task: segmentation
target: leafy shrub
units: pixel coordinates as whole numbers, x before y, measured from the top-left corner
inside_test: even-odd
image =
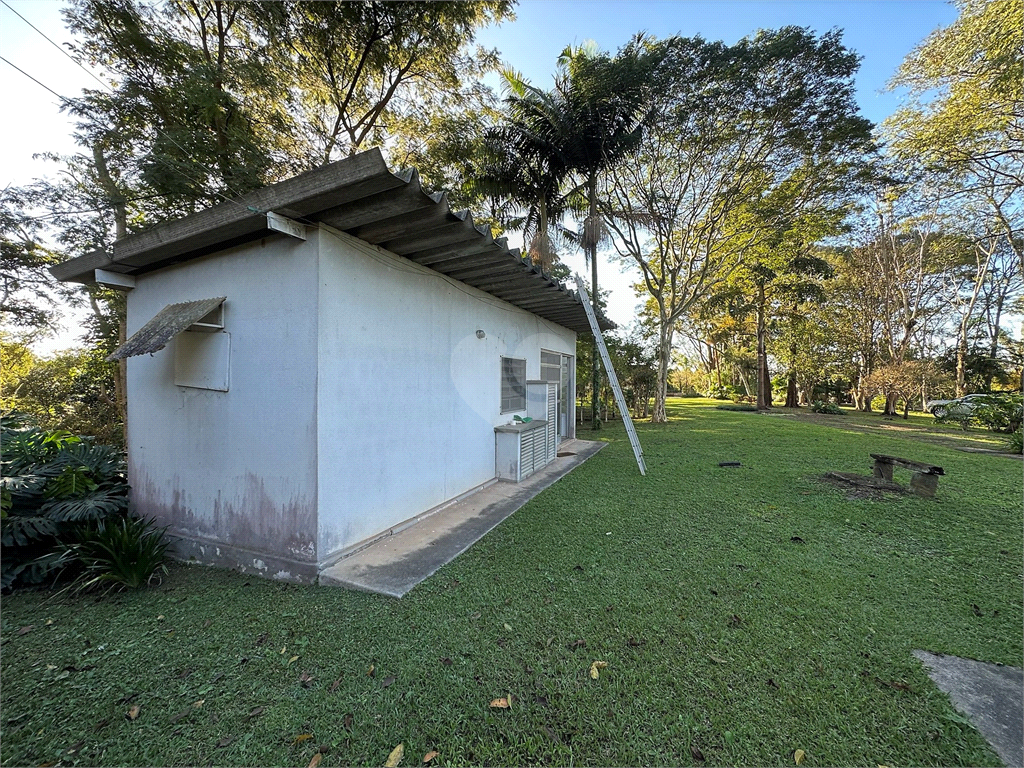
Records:
[[[956,423],[965,431],[972,425],[978,425],[997,432],[1012,434],[1021,428],[1024,412],[1024,395],[1017,392],[1009,392],[976,397],[968,401],[955,401],[932,410],[937,423]]]
[[[1007,443],[1008,450],[1013,453],[1020,454],[1024,453],[1024,433],[1020,428],[1017,431],[1010,434]]]
[[[1022,423],[1022,411],[1024,411],[1024,395],[1014,392],[997,395],[991,395],[975,400],[972,416],[977,423],[993,431],[1011,434],[1020,430]]]
[[[102,590],[107,591],[141,588],[160,578],[159,573],[166,574],[165,555],[168,544],[164,537],[164,529],[156,528],[152,521],[140,518],[121,517],[84,532],[77,543],[71,545],[63,557],[76,562],[83,568],[71,586],[74,591]]]
[[[812,412],[830,415],[843,415],[843,412],[837,404],[818,400],[812,401],[811,408]]]
[[[45,430],[28,424],[23,414],[10,414],[0,417],[0,441],[3,451],[0,486],[0,544],[2,551],[0,570],[0,588],[7,590],[19,585],[38,584],[68,564],[62,555],[68,545],[76,543],[86,531],[93,530],[112,520],[126,516],[128,509],[128,489],[122,452],[114,447],[95,444],[64,430]]]

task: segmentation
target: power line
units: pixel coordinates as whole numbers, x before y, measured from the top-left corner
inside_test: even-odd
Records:
[[[72,56],[61,46],[51,39],[17,11],[5,0],[0,0],[0,2],[19,18],[50,43],[55,48],[81,68],[94,79],[102,85],[110,87],[91,71],[85,67]]]
[[[68,98],[63,96],[47,86],[15,65],[3,56],[0,56],[0,61],[4,62],[47,91],[55,96],[63,102],[71,102]]]

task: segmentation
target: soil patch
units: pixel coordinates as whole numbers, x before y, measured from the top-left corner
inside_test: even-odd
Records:
[[[907,494],[909,490],[894,482],[881,477],[859,475],[854,473],[829,471],[821,477],[819,481],[841,488],[847,492],[847,499],[869,499],[882,500],[886,499],[886,494],[892,494],[890,498]]]
[[[805,408],[793,409],[774,407],[770,414],[791,418],[816,424],[869,434],[893,432],[918,441],[956,449],[975,449],[979,452],[990,452],[1000,455],[1012,455],[1000,452],[993,432],[964,432],[939,425],[924,425],[910,421],[905,422],[900,418],[887,418],[880,415],[845,411],[843,415],[817,414]]]

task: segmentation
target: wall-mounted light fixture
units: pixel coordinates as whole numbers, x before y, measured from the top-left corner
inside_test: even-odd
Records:
[[[483,339],[487,336],[486,335],[484,331],[485,330],[480,329],[476,330],[476,335],[478,339]]]

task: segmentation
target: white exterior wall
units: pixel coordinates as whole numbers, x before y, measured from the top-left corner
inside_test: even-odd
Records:
[[[334,554],[495,478],[495,426],[509,422],[515,413],[500,413],[501,356],[527,359],[527,379],[539,379],[541,348],[575,355],[576,333],[459,282],[456,286],[439,274],[341,233],[320,229],[318,390],[319,524],[318,553],[321,564]],[[484,340],[475,336],[478,329],[485,331]]]
[[[229,389],[225,392],[174,385],[175,338],[162,351],[128,359],[128,430],[130,481],[137,511],[171,527],[171,533],[184,537],[178,552],[206,562],[218,562],[283,578],[313,578],[316,567],[316,480],[317,240],[306,241],[278,236],[137,277],[137,287],[128,295],[128,330],[131,335],[169,303],[224,296],[225,331],[230,335]]]

